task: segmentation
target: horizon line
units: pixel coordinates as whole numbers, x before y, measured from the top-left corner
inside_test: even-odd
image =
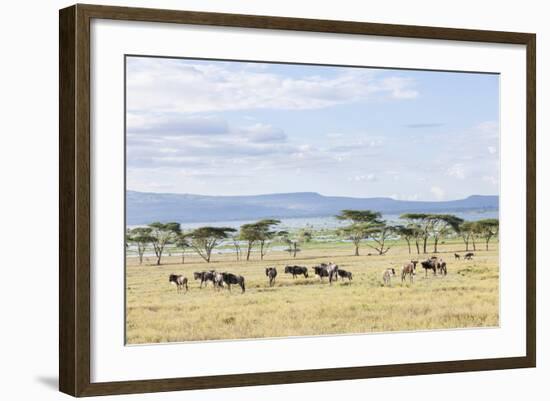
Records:
[[[340,195],[327,195],[314,191],[287,192],[271,193],[248,194],[234,195],[227,195],[223,194],[219,195],[209,195],[193,193],[169,192],[140,191],[126,188],[124,192],[133,192],[145,194],[166,195],[186,195],[208,197],[243,197],[266,196],[281,195],[304,194],[311,194],[318,195],[322,197],[339,198],[364,199],[387,199],[406,202],[450,202],[463,200],[474,197],[499,197],[499,194],[486,195],[476,194],[471,194],[462,198],[441,200],[399,199],[389,196],[367,196],[363,197]]]

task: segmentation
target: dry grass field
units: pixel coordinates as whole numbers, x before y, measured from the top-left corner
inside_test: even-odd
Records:
[[[287,253],[274,251],[267,254],[263,262],[255,252],[251,261],[235,261],[235,254],[214,254],[210,264],[192,255],[186,257],[185,264],[181,264],[181,256],[164,257],[162,266],[152,266],[153,258],[140,267],[135,257],[129,257],[126,271],[127,311],[127,344],[316,335],[499,326],[499,276],[497,243],[490,243],[490,251],[478,250],[471,261],[454,261],[454,251],[464,254],[462,243],[455,242],[440,245],[439,254],[448,264],[448,276],[434,276],[430,271],[426,279],[423,269],[418,265],[414,284],[402,283],[399,275],[393,278],[391,287],[383,287],[382,272],[389,267],[397,268],[412,258],[421,259],[432,255],[409,255],[405,245],[394,246],[385,256],[366,256],[369,251],[365,245],[361,250],[363,256],[353,256],[352,245],[344,243],[316,244],[306,245],[294,260]],[[330,287],[326,278],[322,284],[310,269],[310,277],[295,279],[283,273],[286,264],[311,266],[333,260],[341,268],[353,272],[353,282],[339,280]],[[199,289],[199,282],[193,281],[193,271],[212,270],[233,272],[246,278],[246,293],[242,294],[238,286],[232,286],[232,291],[214,289],[210,282],[207,288]],[[189,280],[189,292],[180,294],[167,280],[170,273],[184,274]],[[266,266],[277,266],[278,274],[275,287],[270,288],[265,273]]]

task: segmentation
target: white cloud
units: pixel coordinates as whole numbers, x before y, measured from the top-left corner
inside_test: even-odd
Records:
[[[414,87],[414,81],[408,78],[395,77],[391,77],[385,79],[381,81],[381,87],[389,91],[394,98],[399,99],[410,99],[418,97],[418,92],[412,88]]]
[[[494,138],[498,137],[499,133],[499,123],[496,121],[485,121],[478,124],[478,125],[474,127],[476,131],[480,134],[490,138]]]
[[[494,132],[497,128],[498,130],[498,122],[496,121],[484,121],[477,124],[476,128],[481,131],[490,132]]]
[[[462,180],[466,178],[466,170],[464,165],[460,163],[457,163],[448,168],[446,174],[449,176]]]
[[[327,152],[342,153],[347,153],[354,152],[363,151],[380,147],[382,144],[382,139],[369,137],[364,136],[357,139],[351,140],[350,139],[342,141],[336,142],[331,142],[331,145],[326,148]]]
[[[369,182],[373,182],[377,180],[377,176],[375,174],[371,173],[364,175],[356,175],[348,178],[348,181],[359,182],[365,181]]]
[[[399,99],[410,99],[418,96],[413,80],[399,77],[377,78],[375,71],[363,69],[348,69],[328,74],[323,69],[325,76],[312,75],[299,77],[283,75],[257,68],[236,68],[236,63],[226,62],[196,62],[172,59],[130,58],[128,62],[127,99],[128,110],[132,112],[143,110],[153,110],[157,112],[182,112],[189,113],[231,110],[266,109],[298,110],[315,109],[377,97]]]
[[[497,177],[491,175],[487,175],[482,177],[483,181],[488,182],[493,185],[496,186],[499,184],[499,181]]]
[[[238,128],[235,129],[235,133],[243,135],[248,141],[253,142],[259,143],[278,142],[283,142],[287,140],[287,135],[280,129],[274,127],[268,124],[257,123],[252,125]]]
[[[336,155],[332,158],[338,162],[343,162],[349,159],[349,156],[347,155]]]
[[[149,185],[156,188],[172,188],[176,192],[222,194],[283,192],[308,190],[333,195],[366,196],[392,196],[402,200],[453,199],[476,193],[493,193],[497,188],[499,172],[498,147],[498,123],[493,120],[458,128],[451,122],[431,121],[433,108],[426,106],[428,114],[417,113],[412,101],[408,109],[418,120],[406,119],[395,106],[397,102],[418,96],[415,80],[405,79],[406,73],[387,70],[382,72],[360,69],[308,69],[286,70],[279,66],[265,68],[253,63],[244,67],[229,63],[178,61],[159,61],[155,59],[130,63],[128,88],[127,155],[129,188],[144,189]],[[459,114],[470,116],[466,106]],[[414,135],[403,127],[416,128]],[[492,119],[491,114],[479,121]]]
[[[432,194],[436,199],[437,200],[443,200],[445,196],[445,191],[440,187],[436,186],[432,186],[430,189],[430,191]]]
[[[205,134],[209,135],[222,134],[228,132],[228,126],[226,121],[221,118],[207,115],[199,116],[187,115],[175,113],[136,113],[128,112],[126,124],[128,133],[133,134],[147,133],[164,136],[169,135],[179,136],[196,135],[201,135]]]

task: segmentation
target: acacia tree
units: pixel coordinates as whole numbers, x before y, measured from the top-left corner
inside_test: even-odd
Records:
[[[456,232],[460,232],[460,224],[462,224],[464,220],[456,216],[449,214],[432,214],[432,223],[430,227],[431,234],[434,239],[434,253],[438,252],[437,248],[440,238],[448,233],[451,229]]]
[[[394,227],[394,232],[397,234],[407,242],[408,248],[408,253],[411,254],[411,240],[416,237],[415,236],[416,232],[414,228],[411,226],[407,226],[399,225]],[[418,242],[417,240],[416,244],[418,253],[419,253]]]
[[[291,238],[291,234],[287,231],[280,231],[279,233],[281,241],[287,245],[287,248],[284,250],[289,253],[289,256],[291,256],[293,251],[293,239]]]
[[[280,220],[272,219],[264,219],[255,223],[258,227],[259,238],[258,239],[260,246],[260,251],[261,261],[267,252],[269,243],[278,233],[272,230],[273,227],[280,224]]]
[[[155,264],[160,266],[162,255],[166,245],[170,243],[174,243],[181,232],[180,224],[175,222],[163,223],[159,222],[155,222],[148,225],[151,230],[152,243],[155,254],[157,259]]]
[[[299,252],[302,250],[299,247],[299,242],[295,240],[293,241],[292,242],[292,252],[293,258],[296,258],[297,254],[297,252]]]
[[[410,223],[418,227],[419,232],[419,236],[422,241],[422,245],[423,253],[427,253],[427,246],[428,240],[432,235],[434,238],[434,252],[437,252],[437,246],[442,233],[451,227],[454,231],[459,231],[459,225],[463,220],[453,215],[445,214],[412,213],[407,213],[400,216],[401,219],[409,220]]]
[[[465,244],[466,249],[464,250],[469,251],[469,245],[471,234],[470,225],[473,223],[469,221],[465,221],[460,225],[459,230],[459,234]]]
[[[289,256],[293,256],[293,258],[296,258],[298,252],[302,251],[299,247],[300,241],[302,241],[303,236],[301,232],[297,238],[293,236],[287,231],[280,231],[278,234],[283,242],[288,246],[285,251],[289,253]]]
[[[469,251],[469,244],[471,240],[473,246],[473,250],[476,251],[475,236],[477,233],[477,226],[476,222],[466,221],[461,224],[459,228],[459,232],[466,246],[466,251]]]
[[[417,254],[420,254],[420,241],[422,237],[423,232],[419,226],[413,223],[411,223],[406,226],[411,229],[413,233],[413,237],[415,242],[415,246],[417,251]]]
[[[194,249],[207,263],[210,263],[212,250],[223,240],[229,238],[230,233],[236,232],[235,228],[225,227],[210,227],[200,227],[192,231],[186,235],[189,241],[190,247]]]
[[[381,216],[380,212],[375,212],[368,210],[351,210],[342,210],[340,215],[335,216],[337,219],[351,222],[351,224],[340,229],[339,232],[344,235],[352,241],[355,247],[355,256],[359,256],[359,249],[361,241],[367,237],[374,227],[384,223],[380,220]]]
[[[422,241],[423,249],[423,253],[427,253],[427,245],[428,239],[430,235],[430,231],[434,221],[434,217],[430,214],[422,213],[407,213],[401,215],[400,218],[407,220],[412,224],[419,228],[418,236]]]
[[[138,227],[127,230],[127,243],[132,243],[136,245],[139,259],[139,264],[141,265],[143,261],[143,256],[146,249],[148,245],[155,240],[151,234],[152,230],[150,227]]]
[[[366,245],[376,250],[379,255],[383,255],[389,251],[390,247],[386,247],[386,241],[393,235],[394,231],[394,227],[387,225],[385,221],[381,221],[377,223],[371,223],[371,227],[367,231],[366,237],[372,241],[372,243],[366,242]]]
[[[304,228],[300,230],[298,235],[299,237],[300,242],[307,243],[309,243],[313,238],[313,233],[312,226],[309,225]]]
[[[258,231],[258,227],[252,223],[248,223],[250,224],[245,224],[240,227],[239,239],[247,242],[246,257],[246,261],[249,261],[250,257],[251,251],[259,236]]]
[[[185,255],[186,249],[190,247],[190,244],[187,238],[187,235],[183,233],[179,233],[176,238],[175,244],[177,248],[181,249],[182,253],[182,264],[186,263],[185,262]]]
[[[246,260],[249,261],[251,250],[255,243],[258,243],[260,247],[260,256],[262,261],[266,253],[267,253],[269,241],[273,239],[277,234],[277,232],[271,229],[280,223],[280,220],[272,219],[265,219],[252,223],[241,225],[240,236],[241,239],[247,241],[247,255]]]
[[[230,236],[234,249],[235,247],[236,260],[238,261],[240,260],[241,250],[239,236],[234,234]]]
[[[476,222],[477,230],[481,236],[485,239],[486,243],[486,250],[489,251],[488,245],[491,238],[498,235],[499,229],[499,219],[483,219]]]

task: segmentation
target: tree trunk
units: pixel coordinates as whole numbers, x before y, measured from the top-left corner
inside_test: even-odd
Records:
[[[185,253],[186,252],[182,251],[182,264],[186,263],[185,262]]]
[[[408,253],[411,254],[411,247],[410,240],[408,239],[406,239],[408,246]]]
[[[476,251],[476,245],[474,237],[472,237],[472,240],[473,250]]]
[[[163,250],[160,245],[156,245],[158,246],[154,246],[154,249],[156,257],[156,265],[159,266],[161,261]]]
[[[418,256],[420,254],[420,250],[418,238],[416,238],[415,241],[417,252]]]
[[[264,242],[262,242],[264,241],[260,242],[260,251],[261,259],[263,262],[264,252]]]
[[[427,252],[427,242],[428,238],[426,235],[423,239],[423,253],[426,254]]]
[[[383,255],[385,253],[384,249],[384,245],[385,241],[382,241],[380,244],[380,249],[378,249],[379,255]]]
[[[463,240],[466,246],[466,251],[469,251],[469,238],[464,239],[464,238],[463,236]]]
[[[246,261],[249,261],[251,250],[251,243],[249,243],[247,248],[247,252]]]
[[[439,238],[437,236],[435,237],[434,238],[434,253],[437,253],[438,252],[437,247]]]
[[[486,240],[486,251],[490,250],[489,249],[488,245],[490,240],[490,238],[489,236]]]
[[[355,246],[355,256],[359,256],[359,244],[356,243]]]
[[[297,250],[297,243],[294,243],[293,257],[296,258]]]

